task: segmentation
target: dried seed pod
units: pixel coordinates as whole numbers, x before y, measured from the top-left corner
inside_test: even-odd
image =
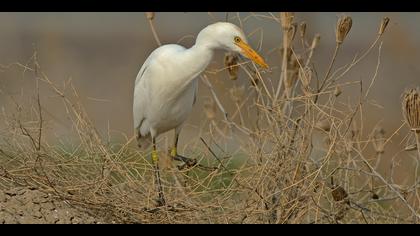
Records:
[[[204,102],[204,107],[205,113],[208,119],[211,120],[215,119],[216,115],[216,105],[213,99],[209,98]]]
[[[244,95],[245,91],[245,86],[242,86],[238,87],[234,87],[229,90],[230,94],[230,95],[232,99],[235,103],[238,103],[243,100]]]
[[[300,64],[304,64],[303,63],[302,59],[298,56],[299,57],[293,56],[292,55],[289,59],[288,63],[287,72],[287,78],[285,82],[286,88],[291,88],[296,82],[298,78],[299,72]]]
[[[384,17],[381,23],[378,34],[381,35],[384,33],[389,23],[390,19],[388,17]]]
[[[293,41],[296,34],[297,29],[297,25],[296,23],[292,23],[290,27],[288,28],[287,33],[287,45],[291,45],[292,41]]]
[[[153,12],[146,12],[145,15],[146,13],[146,18],[149,20],[153,20],[155,16],[155,13]]]
[[[407,91],[403,94],[403,100],[402,104],[403,114],[407,124],[409,125],[412,130],[416,132],[420,132],[420,88],[415,88],[417,89],[411,89]]]
[[[307,25],[305,21],[304,21],[300,23],[299,28],[300,33],[300,37],[303,38],[305,37]]]
[[[344,40],[348,34],[352,26],[352,18],[348,16],[341,16],[337,23],[336,32],[336,42],[339,44],[343,43]]]
[[[311,46],[312,49],[314,49],[318,46],[320,39],[320,34],[316,34],[313,39]]]
[[[348,195],[344,188],[340,186],[338,186],[334,188],[331,193],[333,197],[334,200],[337,201],[341,201],[345,200],[348,196]]]
[[[236,80],[238,76],[239,65],[238,64],[238,57],[236,54],[230,53],[226,53],[225,56],[224,60],[224,64],[227,68],[229,75],[230,79],[232,80]]]
[[[299,70],[299,76],[298,76],[302,84],[301,89],[304,93],[305,95],[309,95],[312,94],[311,88],[309,86],[310,83],[312,78],[312,71],[309,67],[305,67],[303,70]]]
[[[282,25],[283,30],[287,32],[290,27],[291,27],[294,17],[294,13],[292,12],[281,12],[280,15],[281,27]]]
[[[340,87],[337,85],[335,88],[334,92],[334,96],[337,97],[340,95],[341,95],[342,92]]]

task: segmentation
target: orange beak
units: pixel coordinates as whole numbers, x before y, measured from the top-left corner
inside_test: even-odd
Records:
[[[268,66],[264,60],[256,51],[252,49],[249,45],[242,41],[241,41],[237,43],[235,42],[236,45],[242,49],[242,54],[246,57],[250,59],[262,67],[266,69],[268,68]]]

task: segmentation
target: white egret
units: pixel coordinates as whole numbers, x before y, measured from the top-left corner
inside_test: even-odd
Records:
[[[158,156],[156,148],[156,138],[161,134],[170,130],[175,129],[174,143],[170,155],[177,160],[188,161],[185,157],[178,155],[177,150],[178,139],[182,127],[191,112],[196,99],[198,82],[197,78],[208,66],[216,49],[220,49],[241,54],[265,68],[268,67],[263,58],[250,47],[242,30],[234,24],[223,22],[219,22],[209,25],[201,30],[196,39],[195,45],[188,49],[176,44],[163,45],[153,51],[146,60],[140,70],[135,81],[133,110],[134,126],[139,147],[145,148],[152,144],[152,151],[151,156],[154,163],[156,179],[158,185],[159,201],[161,205],[165,204],[159,175]]]

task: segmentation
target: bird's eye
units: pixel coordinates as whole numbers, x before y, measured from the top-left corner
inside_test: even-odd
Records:
[[[237,36],[235,36],[234,39],[235,42],[237,43],[241,42],[241,38]]]

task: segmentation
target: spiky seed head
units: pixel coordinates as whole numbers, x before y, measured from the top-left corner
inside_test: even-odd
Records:
[[[281,26],[286,33],[291,26],[294,18],[294,13],[292,12],[281,12],[280,15]]]
[[[149,20],[153,20],[155,16],[155,13],[153,12],[146,12],[146,18]]]
[[[403,114],[407,124],[409,125],[412,130],[416,132],[420,132],[420,88],[415,88],[417,89],[410,89],[404,92],[403,95],[403,101],[402,106],[403,110]]]
[[[226,53],[225,55],[224,62],[225,66],[226,66],[231,80],[236,80],[238,76],[239,65],[238,64],[238,56],[234,54],[230,53]]]
[[[378,34],[381,35],[384,33],[387,27],[390,20],[388,17],[384,17],[381,22],[381,23]]]
[[[305,21],[302,21],[299,26],[300,36],[302,38],[304,38],[305,37],[307,25]]]
[[[341,45],[348,34],[352,26],[352,18],[348,16],[344,16],[340,17],[337,23],[336,32],[336,42]]]

